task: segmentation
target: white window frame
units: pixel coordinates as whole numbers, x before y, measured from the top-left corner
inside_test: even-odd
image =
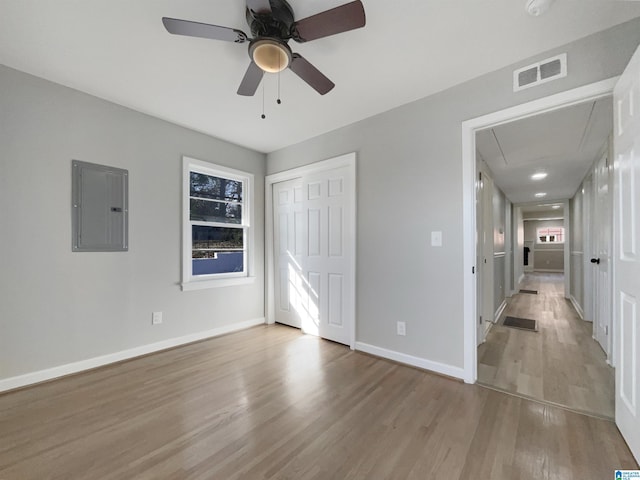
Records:
[[[183,186],[182,190],[183,206],[182,277],[181,287],[183,291],[247,284],[255,282],[254,269],[254,229],[252,224],[253,214],[253,198],[254,178],[253,174],[185,156],[183,160]],[[209,175],[243,182],[243,198],[242,225],[245,230],[244,247],[244,272],[236,272],[193,276],[192,271],[192,225],[203,223],[190,221],[190,175],[191,171]]]

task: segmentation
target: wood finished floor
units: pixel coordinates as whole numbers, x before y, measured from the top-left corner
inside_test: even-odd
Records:
[[[512,480],[543,479],[583,480],[611,478],[614,468],[638,468],[613,423],[446,378],[353,351],[283,326],[262,326],[51,382],[0,396],[0,479],[118,479],[314,479],[470,479]]]
[[[581,320],[570,302],[564,298],[564,279],[562,274],[533,273],[525,276],[522,289],[539,290],[537,295],[523,293],[514,295],[510,300],[498,324],[494,325],[478,351],[478,379],[479,383],[544,401],[566,406],[573,409],[614,419],[614,370],[606,364],[605,354],[592,337],[592,323]],[[538,334],[503,326],[501,322],[506,315],[538,320]]]

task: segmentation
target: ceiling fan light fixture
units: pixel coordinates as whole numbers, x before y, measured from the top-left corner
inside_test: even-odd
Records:
[[[262,38],[253,42],[250,47],[249,52],[253,62],[265,72],[270,73],[277,73],[287,68],[291,62],[292,56],[291,51],[286,44],[278,40]]]

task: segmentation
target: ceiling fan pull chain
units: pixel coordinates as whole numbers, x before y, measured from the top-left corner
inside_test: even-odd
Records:
[[[278,73],[278,91],[277,104],[279,105],[281,104],[280,93],[280,80],[281,70],[279,70]],[[281,64],[281,51],[278,52],[279,60],[279,64]]]
[[[264,112],[266,110],[264,109],[265,103],[265,82],[262,82],[262,113],[261,118],[265,120],[266,116]]]

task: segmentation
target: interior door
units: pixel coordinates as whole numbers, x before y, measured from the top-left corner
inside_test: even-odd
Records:
[[[302,328],[302,316],[303,310],[301,293],[304,289],[302,266],[304,254],[305,234],[302,194],[302,179],[299,178],[278,183],[273,185],[274,239],[274,248],[275,280],[274,285],[275,307],[275,321],[287,325],[298,328]]]
[[[615,274],[614,295],[616,322],[615,364],[616,368],[616,400],[615,405],[616,423],[636,459],[640,461],[640,320],[640,253],[638,243],[640,239],[640,146],[640,48],[637,49],[614,90],[614,144],[615,160],[614,164],[615,220],[615,255],[614,268]]]
[[[276,322],[300,328],[305,332],[348,345],[352,345],[355,316],[355,180],[352,168],[346,166],[302,175],[300,178],[273,184],[273,221],[275,278],[274,287]]]
[[[484,280],[483,275],[484,269],[483,258],[484,260],[483,209],[484,198],[483,195],[483,180],[479,162],[476,162],[478,174],[476,185],[476,258],[477,272],[476,290],[477,314],[478,318],[477,324],[477,333],[476,337],[478,346],[485,341],[484,335],[483,314],[483,288]]]
[[[597,227],[593,231],[595,243],[595,255],[591,257],[591,267],[595,270],[594,281],[595,300],[593,332],[594,338],[601,346],[608,358],[611,352],[611,294],[611,281],[610,274],[611,256],[612,210],[610,190],[610,172],[608,154],[605,154],[596,164],[594,174],[594,215]]]
[[[354,197],[352,172],[347,166],[336,169],[316,173],[303,177],[304,213],[308,227],[307,255],[304,261],[304,277],[306,281],[308,306],[306,321],[303,325],[304,330],[343,344],[350,344],[352,317],[354,309],[355,294],[352,287],[355,274],[352,261],[355,254],[352,247],[355,236],[355,226],[352,221],[355,202],[350,201]]]
[[[493,182],[491,178],[486,172],[482,172],[479,178],[479,183],[477,195],[479,208],[477,226],[479,260],[478,267],[478,304],[477,309],[481,317],[478,326],[477,345],[485,341],[487,331],[494,319],[494,289],[494,268],[493,219]]]

